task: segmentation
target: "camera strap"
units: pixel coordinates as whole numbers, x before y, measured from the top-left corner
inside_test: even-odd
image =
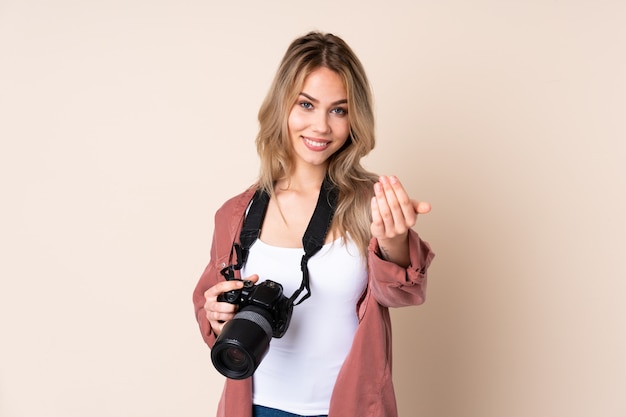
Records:
[[[303,247],[305,252],[301,261],[301,268],[303,276],[301,285],[288,300],[294,305],[298,305],[311,295],[309,278],[308,261],[313,256],[322,248],[335,212],[338,194],[338,190],[333,185],[327,176],[322,184],[314,212],[302,239]],[[259,237],[262,225],[269,203],[270,197],[268,192],[258,189],[253,197],[252,202],[244,221],[240,235],[240,244],[235,243],[234,248],[237,255],[237,264],[223,269],[221,273],[228,279],[234,279],[234,271],[242,268],[247,259],[250,247]],[[305,294],[296,302],[297,298],[306,290]]]

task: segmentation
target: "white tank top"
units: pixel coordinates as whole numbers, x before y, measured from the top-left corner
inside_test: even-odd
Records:
[[[255,404],[303,415],[319,415],[328,413],[331,394],[339,371],[350,349],[358,323],[356,305],[366,286],[367,278],[366,264],[355,244],[349,239],[345,244],[339,239],[326,245],[309,260],[311,297],[294,307],[290,325],[283,338],[272,338],[268,354],[264,358],[253,376],[253,400]],[[285,296],[290,297],[300,286],[302,279],[300,264],[304,250],[300,248],[286,248],[271,246],[258,239],[250,249],[247,262],[242,270],[243,277],[258,273],[260,282],[269,279],[282,284]]]

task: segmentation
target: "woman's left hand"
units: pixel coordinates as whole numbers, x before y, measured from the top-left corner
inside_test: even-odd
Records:
[[[410,199],[404,188],[396,176],[381,176],[374,186],[374,196],[371,202],[372,219],[371,230],[372,235],[377,239],[384,258],[403,266],[409,266],[408,230],[415,225],[419,214],[426,214],[432,209],[428,202],[420,202]]]

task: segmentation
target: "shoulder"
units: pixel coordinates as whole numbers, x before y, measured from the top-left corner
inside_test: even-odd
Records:
[[[215,249],[224,253],[229,253],[233,242],[235,240],[244,218],[245,211],[255,192],[255,187],[252,187],[239,194],[227,200],[216,212],[214,218],[214,226],[213,236],[214,242],[225,242],[226,246],[222,247],[221,244]]]
[[[215,219],[220,219],[226,216],[230,217],[235,216],[241,216],[249,204],[256,190],[256,185],[253,185],[244,191],[232,197],[223,203],[221,207],[217,211],[215,215]]]

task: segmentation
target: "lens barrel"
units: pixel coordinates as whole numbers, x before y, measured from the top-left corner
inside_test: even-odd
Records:
[[[254,306],[245,306],[223,328],[211,351],[211,359],[216,369],[225,376],[232,379],[244,379],[251,376],[267,353],[272,336],[272,318],[268,312],[262,308]]]

